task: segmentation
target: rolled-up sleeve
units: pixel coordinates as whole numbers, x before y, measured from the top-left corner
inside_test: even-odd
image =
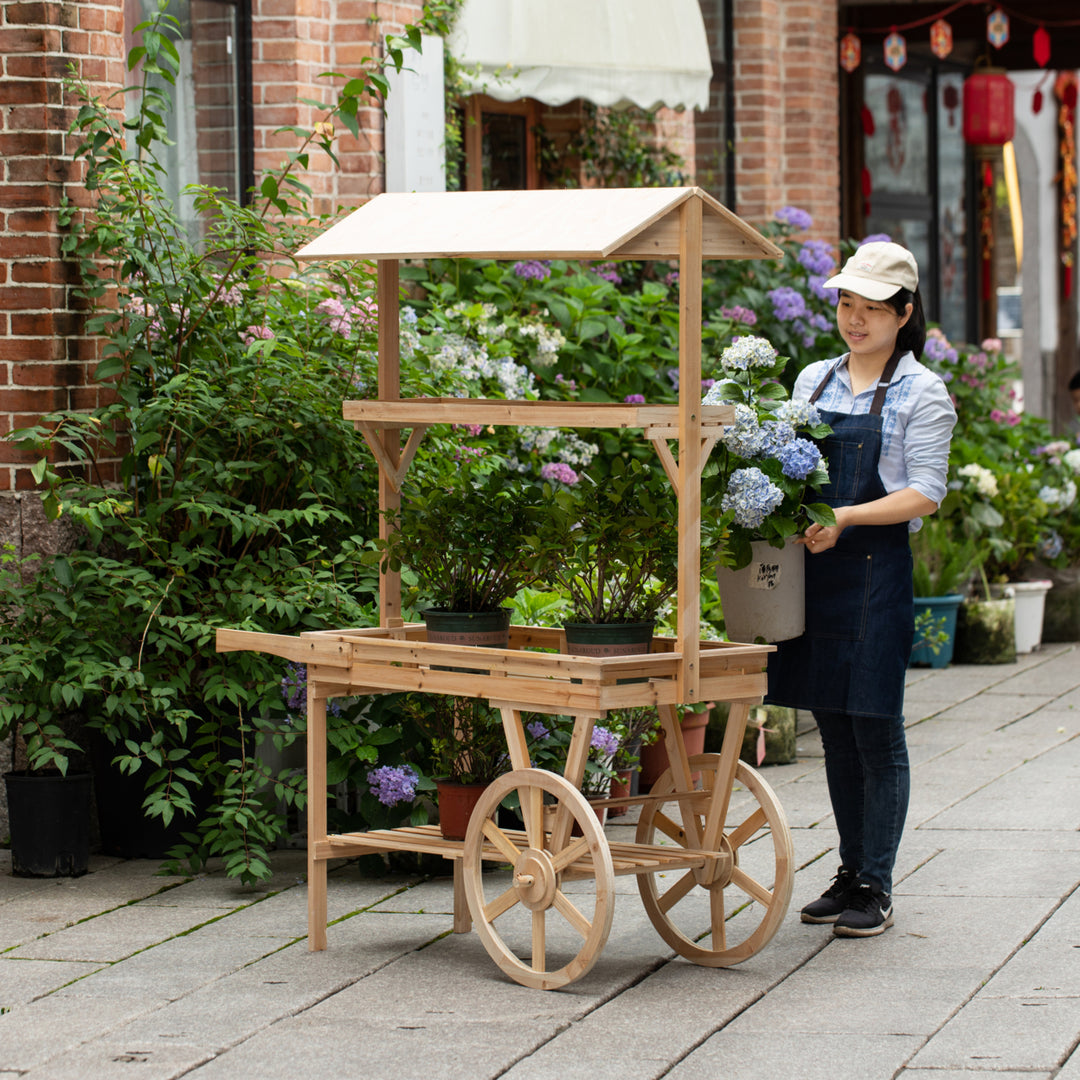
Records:
[[[949,451],[952,432],[958,418],[944,383],[935,375],[928,373],[919,381],[923,383],[914,408],[907,419],[903,436],[904,460],[907,484],[940,506],[946,494]]]

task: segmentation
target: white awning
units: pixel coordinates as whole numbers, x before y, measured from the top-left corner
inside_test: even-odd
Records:
[[[556,106],[580,97],[602,106],[636,105],[649,110],[663,105],[708,108],[712,64],[699,0],[466,0],[446,47],[463,64],[467,89],[505,101],[529,97]]]

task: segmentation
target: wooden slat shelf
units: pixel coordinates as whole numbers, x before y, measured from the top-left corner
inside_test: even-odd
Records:
[[[317,845],[316,857],[320,859],[355,857],[360,854],[399,851],[415,852],[439,856],[448,859],[460,859],[463,855],[463,841],[443,839],[436,824],[347,834],[332,834]],[[720,853],[674,846],[650,845],[631,843],[608,842],[616,876],[700,867],[710,860],[722,858]],[[591,855],[587,852],[569,865],[562,875],[567,880],[596,876]],[[492,844],[484,844],[482,857],[485,861],[507,863],[506,856]],[[528,846],[525,832],[517,830],[503,830],[507,838],[523,849]]]

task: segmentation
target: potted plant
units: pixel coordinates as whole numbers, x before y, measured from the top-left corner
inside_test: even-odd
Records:
[[[950,492],[937,514],[923,518],[921,530],[911,535],[916,630],[910,663],[914,665],[926,664],[934,668],[944,668],[952,660],[959,607],[980,564],[979,547],[973,537],[964,532],[963,518],[956,515],[957,492]]]
[[[564,620],[568,651],[588,655],[622,655],[648,651],[658,613],[677,589],[678,534],[673,520],[674,498],[661,470],[631,458],[616,457],[606,472],[597,467],[578,476],[574,485],[546,485],[546,506],[528,540],[545,581],[569,597],[570,616]]]
[[[532,533],[539,515],[540,489],[488,461],[446,470],[403,501],[390,536],[378,545],[385,570],[412,572],[419,604],[428,603],[424,611],[429,641],[506,647],[511,611],[506,605],[521,588],[536,579],[535,558],[525,539]]]
[[[703,517],[717,561],[725,628],[729,639],[778,641],[798,636],[804,630],[803,550],[789,542],[810,523],[835,524],[834,512],[826,504],[807,501],[828,479],[827,469],[815,441],[830,433],[813,404],[790,401],[780,379],[787,362],[764,337],[744,336],[723,350],[720,359],[721,376],[706,393],[703,405],[735,403],[737,421],[725,429],[702,480]]]
[[[83,727],[81,674],[90,628],[77,623],[69,597],[71,582],[64,558],[19,560],[9,545],[0,554],[0,739],[12,739],[12,768],[5,776],[11,838],[13,873],[19,876],[80,876],[88,871],[91,782],[82,747],[75,739]]]
[[[472,810],[484,789],[506,770],[508,758],[505,736],[499,713],[482,700],[444,695],[409,694],[404,698],[403,707],[406,714],[416,725],[425,740],[437,792],[440,829],[444,838],[463,840]]]

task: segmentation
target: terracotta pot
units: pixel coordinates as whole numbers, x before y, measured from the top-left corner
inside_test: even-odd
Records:
[[[611,782],[610,794],[612,798],[621,798],[628,797],[630,793],[632,770],[620,770]],[[630,807],[624,806],[607,807],[609,819],[625,815]]]
[[[639,768],[639,790],[648,791],[669,765],[665,744],[662,735],[657,740],[641,749]],[[701,712],[686,712],[681,721],[682,735],[688,756],[704,753],[705,736],[709,720],[709,710]],[[699,773],[693,773],[692,779],[695,783],[699,777]]]
[[[446,779],[436,779],[440,831],[444,839],[453,840],[464,840],[471,815],[487,785],[483,784],[462,784]]]

